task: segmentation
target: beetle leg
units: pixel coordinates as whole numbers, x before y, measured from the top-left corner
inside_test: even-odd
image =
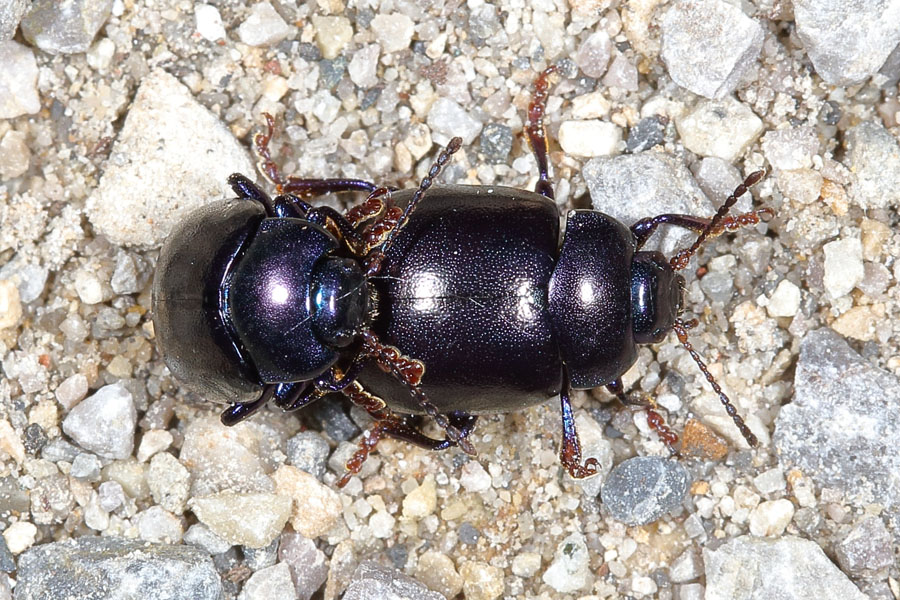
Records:
[[[554,191],[549,176],[548,147],[547,139],[543,121],[549,86],[548,77],[558,69],[553,65],[544,70],[537,78],[534,83],[532,98],[528,110],[528,120],[525,131],[535,157],[538,166],[539,178],[534,191],[550,199],[554,199]]]
[[[582,453],[569,396],[570,389],[568,372],[564,369],[563,385],[560,395],[561,411],[561,417],[563,429],[563,438],[560,453],[560,461],[568,471],[571,477],[575,479],[581,479],[597,474],[599,464],[596,458],[591,457],[582,462]]]
[[[685,228],[700,234],[708,227],[710,227],[711,219],[679,214],[665,214],[643,219],[632,225],[631,231],[637,241],[637,249],[641,248],[655,231],[659,225],[665,224]],[[738,215],[723,217],[718,224],[710,228],[708,237],[715,237],[727,231],[733,232],[742,227],[755,225],[774,216],[774,211],[768,207]]]
[[[428,398],[419,385],[425,369],[424,365],[419,361],[405,356],[396,348],[381,343],[373,332],[367,331],[362,334],[363,344],[363,352],[372,357],[383,371],[391,374],[408,389],[410,394],[425,413],[432,418],[445,433],[448,439],[459,446],[464,453],[474,456],[476,452],[461,430],[444,415],[438,409]]]
[[[233,426],[254,414],[260,409],[274,396],[277,384],[267,384],[264,388],[262,393],[258,399],[248,402],[241,402],[232,404],[221,413],[220,418],[221,422],[227,426]]]
[[[671,455],[676,456],[681,456],[675,445],[678,441],[678,436],[665,422],[664,418],[656,411],[652,401],[647,398],[637,395],[631,396],[625,395],[621,379],[616,379],[607,384],[607,390],[614,395],[625,406],[639,407],[646,410],[648,424],[657,434],[661,441],[665,444]]]
[[[276,209],[272,199],[247,177],[239,173],[234,173],[228,177],[227,181],[229,185],[238,197],[238,198],[252,200],[260,203],[265,209],[267,216],[271,217],[276,215]]]

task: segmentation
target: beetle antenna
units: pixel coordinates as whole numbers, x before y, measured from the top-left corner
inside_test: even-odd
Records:
[[[688,339],[688,330],[694,328],[698,323],[696,319],[685,321],[679,318],[674,321],[673,328],[681,344],[694,360],[714,391],[718,396],[727,413],[732,419],[744,438],[751,447],[757,447],[758,440],[738,413],[736,409],[708,369],[706,365]]]
[[[729,211],[741,196],[745,194],[751,186],[757,183],[765,174],[764,169],[752,173],[739,185],[719,208],[715,215],[700,232],[697,238],[689,248],[678,251],[670,260],[671,267],[676,271],[686,268],[691,258],[705,241],[710,237],[720,234],[723,229],[723,224]],[[763,210],[741,216],[735,225],[740,226],[754,224],[759,222],[760,217],[773,216],[774,212],[770,209]]]

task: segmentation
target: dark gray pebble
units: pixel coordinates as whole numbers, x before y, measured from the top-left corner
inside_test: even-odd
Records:
[[[689,475],[681,463],[662,457],[634,457],[623,462],[616,466],[609,475],[601,491],[602,501],[615,519],[630,525],[642,525],[650,523],[660,518],[667,513],[681,506],[689,485]]]

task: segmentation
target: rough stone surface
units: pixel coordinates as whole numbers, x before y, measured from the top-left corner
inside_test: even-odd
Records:
[[[0,41],[0,119],[10,119],[26,114],[34,114],[40,110],[40,101],[37,88],[38,67],[32,50],[12,40]]]
[[[249,15],[238,28],[238,35],[243,43],[252,46],[264,46],[275,45],[284,39],[291,33],[291,29],[284,21],[269,2],[260,2],[252,5]]]
[[[793,7],[798,36],[803,44],[817,72],[830,85],[847,85],[862,82],[878,71],[894,48],[900,43],[900,0],[873,0],[849,2],[842,0],[794,0]]]
[[[661,55],[673,80],[679,85],[697,94],[710,98],[719,99],[732,92],[760,54],[764,36],[763,29],[758,22],[748,17],[736,6],[720,0],[685,0],[671,5],[662,19],[662,48]]]
[[[29,3],[25,0],[9,0],[0,5],[0,42],[10,40],[14,35],[21,19],[25,13]]]
[[[128,458],[131,454],[134,444],[134,432],[137,420],[137,413],[131,393],[122,384],[112,384],[102,388],[81,402],[71,410],[62,423],[63,431],[82,447],[103,457],[118,459]]]
[[[194,100],[188,89],[163,70],[155,70],[143,80],[117,139],[98,187],[87,202],[86,211],[95,228],[115,243],[126,245],[158,246],[187,213],[203,204],[225,197],[227,176],[235,172],[253,174],[254,167],[247,153],[218,118]],[[166,180],[167,186],[157,185]]]
[[[876,208],[883,208],[900,205],[900,145],[895,137],[878,122],[866,121],[847,131],[844,141],[846,150],[845,161],[846,165],[856,177],[850,187],[850,198],[863,209]]]
[[[897,411],[883,409],[900,403],[900,381],[894,376],[873,366],[851,349],[845,340],[829,329],[819,329],[806,334],[802,343],[794,381],[795,391],[793,401],[783,407],[776,420],[774,443],[784,469],[798,468],[820,486],[833,488],[845,494],[845,498],[858,505],[877,502],[885,508],[885,515],[895,531],[900,523],[900,485],[895,475],[900,469],[900,457],[894,450],[900,446],[900,418]]]
[[[325,583],[328,573],[329,562],[323,552],[316,547],[315,542],[297,533],[285,532],[281,537],[278,550],[278,557],[281,562],[288,565],[294,585],[298,600],[308,600]]]
[[[222,593],[220,578],[208,556],[191,546],[151,544],[114,537],[84,537],[74,540],[69,540],[37,546],[26,552],[19,558],[16,590],[16,600],[41,600],[49,598],[106,598],[112,600],[125,600],[129,598],[153,598],[157,600],[220,600]]]
[[[27,40],[42,50],[52,54],[66,54],[84,52],[88,49],[96,34],[110,16],[114,0],[34,0],[30,9],[20,23],[22,33]]]
[[[446,600],[444,596],[434,591],[429,590],[422,584],[398,571],[383,567],[373,562],[363,562],[355,571],[349,586],[342,600]]]
[[[731,97],[720,100],[702,102],[684,116],[676,120],[676,127],[686,148],[701,156],[711,156],[720,158],[730,163],[739,158],[763,131],[763,123],[748,106]]]
[[[291,499],[286,496],[260,493],[240,494],[229,492],[223,492],[210,496],[191,499],[189,506],[200,521],[206,525],[215,533],[230,543],[257,548],[266,547],[280,534],[288,520],[291,509]]]
[[[703,553],[707,583],[705,600],[800,600],[827,598],[839,598],[849,600],[865,600],[865,596],[858,589],[826,556],[820,547],[814,542],[791,536],[787,536],[778,540],[767,540],[744,536],[730,540],[715,550],[705,549]]]
[[[624,155],[611,158],[595,158],[588,162],[582,171],[591,196],[593,207],[629,225],[643,218],[666,213],[676,213],[698,215],[713,215],[714,208],[693,179],[690,173],[679,160],[669,156],[655,153],[642,153],[634,155]],[[650,240],[644,249],[659,249],[667,256],[691,241],[696,235],[679,228],[661,228]]]
[[[572,593],[589,588],[593,581],[593,577],[590,568],[590,553],[585,542],[584,536],[578,532],[570,535],[558,545],[553,561],[544,573],[542,579],[559,593]]]
[[[881,519],[873,516],[865,518],[854,527],[847,536],[836,545],[835,552],[838,563],[844,572],[854,577],[874,577],[893,563],[893,546],[890,534]]]
[[[681,464],[659,457],[635,457],[622,462],[613,469],[603,486],[601,494],[604,505],[616,519],[630,525],[645,525],[680,507],[687,491],[690,476]]]

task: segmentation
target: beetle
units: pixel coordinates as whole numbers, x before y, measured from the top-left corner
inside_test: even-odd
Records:
[[[456,137],[441,152],[416,189],[394,190],[356,179],[307,179],[281,176],[267,148],[275,125],[267,114],[267,130],[254,138],[261,169],[280,194],[272,199],[245,176],[234,173],[228,181],[238,198],[207,205],[188,216],[168,238],[161,251],[153,285],[153,315],[159,346],[170,371],[201,397],[229,404],[220,417],[226,425],[239,423],[270,401],[287,412],[297,410],[332,392],[340,392],[374,416],[374,425],[362,438],[339,485],[345,484],[383,437],[392,437],[435,450],[456,446],[468,454],[476,453],[469,438],[479,414],[514,411],[560,396],[562,429],[561,462],[574,479],[597,473],[596,459],[583,460],[570,401],[570,390],[604,386],[624,403],[637,403],[625,394],[620,377],[636,360],[637,345],[659,342],[672,330],[697,363],[746,440],[755,447],[757,441],[688,340],[688,330],[697,323],[680,319],[684,282],[680,273],[700,246],[712,236],[757,223],[773,214],[768,208],[730,218],[727,211],[764,173],[753,172],[709,219],[671,213],[647,218],[628,227],[596,210],[570,210],[561,243],[559,216],[553,197],[543,119],[552,65],[536,78],[525,132],[537,159],[539,177],[534,192],[498,186],[433,186],[434,180],[462,143]],[[660,225],[680,226],[699,233],[695,243],[668,259],[658,252],[640,249]],[[366,192],[367,199],[344,214],[325,206],[313,206],[305,201],[323,193]],[[674,455],[677,437],[648,401],[636,401],[648,410],[648,422]],[[425,435],[410,414],[430,416],[444,432],[443,440]]]

